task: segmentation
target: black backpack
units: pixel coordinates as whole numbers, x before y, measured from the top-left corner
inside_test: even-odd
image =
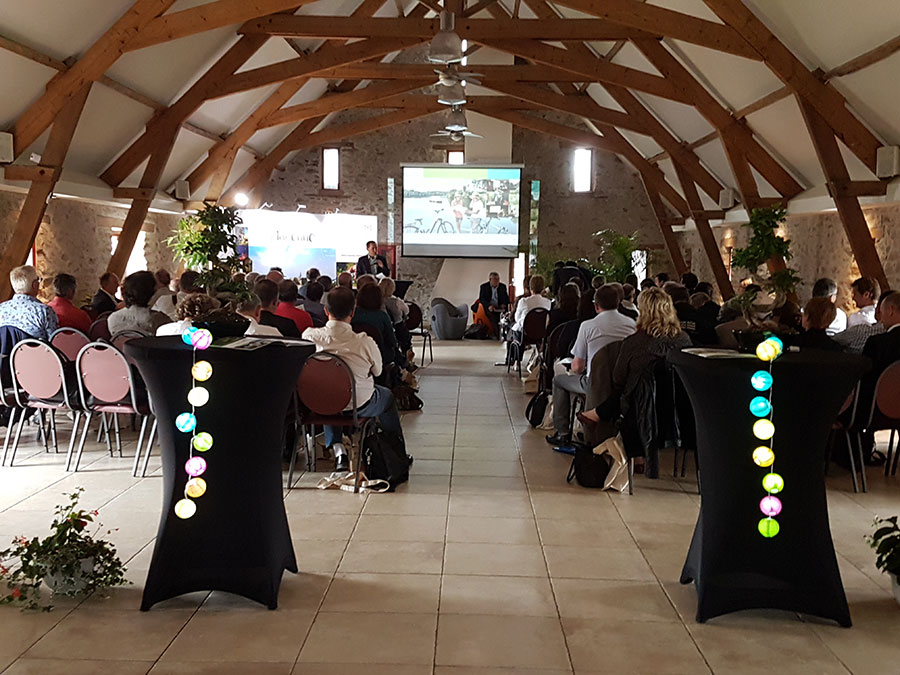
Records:
[[[479,323],[474,323],[467,327],[463,335],[463,339],[484,340],[489,339],[489,332],[486,325]]]
[[[549,401],[549,393],[543,389],[534,394],[527,404],[525,412],[525,416],[532,428],[537,428],[543,421]]]
[[[581,443],[573,443],[575,450],[574,457],[567,476],[567,482],[571,482],[574,478],[582,487],[595,488],[602,488],[613,463],[611,456],[607,452],[600,455],[594,454],[592,447]]]
[[[379,428],[365,438],[363,442],[363,451],[366,477],[370,480],[381,479],[388,481],[390,485],[389,492],[393,492],[397,486],[407,481],[409,477],[409,469],[414,459],[406,453],[405,442],[401,432],[389,432]]]
[[[422,400],[416,395],[416,390],[404,383],[400,383],[393,387],[392,392],[396,403],[399,410],[404,411],[417,411],[422,409],[424,404]]]

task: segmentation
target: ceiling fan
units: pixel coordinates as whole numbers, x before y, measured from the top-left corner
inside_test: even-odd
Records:
[[[474,72],[460,72],[457,67],[448,65],[444,68],[435,68],[434,71],[438,76],[437,84],[449,87],[464,82],[478,85],[482,84],[479,78],[483,77],[483,74]]]
[[[443,129],[436,133],[429,135],[433,137],[445,137],[456,143],[461,142],[467,137],[474,138],[483,138],[483,136],[467,131],[451,131]]]
[[[447,116],[445,127],[431,136],[448,136],[452,140],[457,142],[461,141],[466,137],[471,137],[482,138],[482,136],[468,131],[467,121],[465,112],[460,106],[456,105],[452,107]]]
[[[464,57],[461,38],[455,32],[455,14],[445,10],[440,12],[440,30],[434,37],[429,46],[428,61],[435,63],[447,64],[460,62]]]

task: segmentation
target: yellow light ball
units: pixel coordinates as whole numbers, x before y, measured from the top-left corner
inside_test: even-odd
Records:
[[[192,443],[194,449],[200,452],[206,452],[213,446],[213,437],[207,432],[200,432],[193,438]]]
[[[753,426],[753,433],[759,440],[769,440],[774,436],[775,430],[774,424],[769,419],[758,419]]]
[[[770,473],[763,477],[762,486],[769,494],[776,494],[780,492],[784,489],[784,480],[780,474],[774,473]]]
[[[196,512],[196,504],[190,499],[184,498],[175,503],[174,510],[176,516],[182,519],[187,519],[192,517]]]
[[[189,480],[186,485],[185,492],[188,497],[195,498],[201,497],[206,492],[207,486],[206,481],[199,477],[194,477]]]
[[[207,381],[212,376],[212,365],[207,361],[203,360],[195,363],[192,368],[191,372],[194,379],[201,382]]]
[[[774,360],[778,354],[777,346],[772,343],[767,341],[763,341],[756,347],[756,354],[759,359],[766,362]]]
[[[187,399],[190,404],[195,407],[202,407],[209,401],[209,391],[204,387],[197,386],[193,388],[188,392]]]
[[[759,446],[754,451],[752,456],[755,464],[761,467],[769,467],[774,463],[775,457],[774,453],[768,446]]]

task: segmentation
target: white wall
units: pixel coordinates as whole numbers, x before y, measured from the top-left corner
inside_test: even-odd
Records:
[[[444,297],[455,305],[463,304],[470,305],[477,299],[479,286],[488,280],[490,272],[499,272],[502,282],[508,284],[508,261],[504,259],[452,259],[448,258],[444,262],[434,289],[433,297]]]

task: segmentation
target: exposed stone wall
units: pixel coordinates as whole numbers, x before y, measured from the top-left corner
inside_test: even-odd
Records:
[[[791,240],[792,259],[788,264],[797,271],[804,281],[798,292],[801,302],[805,303],[810,297],[813,284],[817,278],[828,277],[835,280],[839,288],[838,304],[849,312],[857,310],[850,296],[850,284],[860,273],[838,214],[834,212],[790,215],[783,227],[785,237]],[[900,281],[900,204],[865,208],[865,215],[876,241],[876,246],[889,281],[895,289]],[[711,268],[704,253],[696,231],[678,233],[680,245],[691,268],[701,279],[712,281]],[[734,247],[746,245],[749,229],[741,226],[713,227],[723,256],[727,255],[723,242],[731,233]],[[737,283],[745,272],[736,268],[732,277]]]
[[[49,205],[35,241],[37,271],[45,279],[42,297],[48,300],[50,283],[55,273],[66,272],[74,275],[78,281],[77,302],[83,301],[96,291],[99,275],[105,271],[110,259],[112,227],[122,227],[127,209],[79,200],[56,198]],[[176,267],[172,253],[164,242],[177,225],[178,215],[150,213],[144,225],[145,238],[144,253],[149,270],[164,268],[174,272]],[[0,246],[6,246],[13,232],[25,195],[19,193],[0,191]]]

